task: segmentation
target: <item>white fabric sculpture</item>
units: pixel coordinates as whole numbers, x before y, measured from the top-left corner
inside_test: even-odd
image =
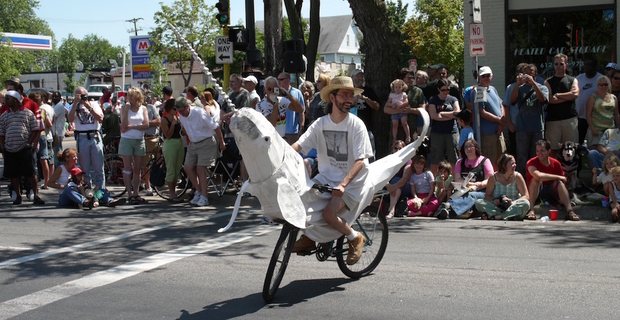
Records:
[[[218,230],[218,232],[227,231],[232,225],[237,216],[242,194],[247,191],[256,196],[260,202],[264,213],[272,219],[283,220],[301,229],[311,239],[318,242],[328,242],[338,238],[342,235],[326,223],[322,217],[322,211],[329,201],[331,194],[322,194],[317,190],[311,188],[314,183],[308,175],[301,156],[278,134],[272,124],[261,114],[251,108],[243,108],[235,111],[230,122],[230,127],[248,172],[249,178],[242,187],[237,197],[233,213],[227,226]],[[358,204],[355,208],[343,209],[339,216],[351,225],[359,215],[372,201],[374,194],[385,187],[387,183],[409,159],[414,156],[416,149],[420,146],[429,126],[429,116],[425,110],[420,109],[424,122],[423,132],[417,140],[400,150],[368,165],[368,174],[365,181],[365,186]]]

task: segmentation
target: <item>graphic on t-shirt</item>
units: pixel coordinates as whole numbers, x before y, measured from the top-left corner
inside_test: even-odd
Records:
[[[85,125],[88,124],[94,124],[95,120],[93,116],[84,105],[80,105],[78,111],[78,118],[81,124]]]
[[[323,133],[325,140],[326,144],[327,156],[333,158],[338,162],[348,162],[348,132],[342,131],[324,130]]]

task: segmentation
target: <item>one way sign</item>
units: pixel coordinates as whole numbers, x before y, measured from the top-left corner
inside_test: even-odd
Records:
[[[216,64],[233,64],[233,51],[232,44],[229,40],[228,36],[222,37],[216,37]]]

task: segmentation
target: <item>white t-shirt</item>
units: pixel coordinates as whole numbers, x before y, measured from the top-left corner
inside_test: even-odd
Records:
[[[49,140],[53,140],[52,129],[53,129],[54,109],[48,104],[42,104],[39,108],[45,111],[45,118],[52,122],[52,126],[51,128],[45,127],[44,133],[41,134],[45,136],[48,141]]]
[[[75,107],[77,108],[74,120],[75,130],[78,131],[96,131],[100,129],[100,122],[96,120],[93,115],[96,112],[103,115],[100,105],[95,101],[91,101],[90,104],[93,109],[92,114],[81,102]]]
[[[65,133],[65,128],[66,118],[67,112],[63,103],[59,101],[54,107],[54,113],[53,128],[54,130],[59,136],[64,137]]]
[[[146,107],[144,106],[140,106],[137,112],[132,111],[128,105],[129,110],[128,111],[128,125],[134,126],[143,124],[144,118],[145,120],[144,114]],[[125,132],[121,132],[121,137],[131,139],[144,139],[144,130],[130,129]]]
[[[219,122],[219,112],[217,111],[213,112],[213,116],[210,116],[206,110],[202,107],[190,106],[190,112],[187,117],[180,115],[179,119],[187,135],[191,142],[198,142],[215,135],[215,130],[218,126]]]
[[[586,107],[587,101],[590,96],[597,91],[597,79],[603,75],[597,72],[593,78],[587,78],[585,73],[580,74],[575,78],[578,82],[579,88],[579,97],[575,100],[575,104],[578,114],[578,118],[586,119]]]
[[[286,121],[286,110],[289,104],[290,104],[290,100],[282,97],[278,97],[278,104],[279,116],[275,128],[278,133],[281,137],[285,137]],[[256,106],[256,110],[261,113],[266,117],[272,114],[273,110],[273,104],[265,98],[259,102]]]
[[[365,166],[351,182],[347,187],[345,191],[354,194],[358,194],[361,190],[367,174],[368,158],[372,157],[373,153],[369,138],[367,129],[362,120],[352,114],[348,114],[346,118],[339,123],[334,123],[329,114],[316,120],[300,138],[297,142],[302,148],[302,153],[307,153],[314,147],[317,151],[317,158],[319,170],[317,178],[322,184],[324,180],[333,186],[337,186],[345,177],[353,166],[357,159],[364,159]]]

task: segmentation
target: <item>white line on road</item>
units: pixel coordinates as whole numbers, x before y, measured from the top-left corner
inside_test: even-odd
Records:
[[[272,226],[260,226],[228,234],[193,245],[183,247],[147,257],[96,273],[53,287],[7,301],[0,304],[0,320],[8,319],[55,302],[84,292],[102,286],[154,269],[181,259],[223,248],[236,243],[280,229]]]
[[[68,247],[58,248],[35,254],[0,262],[0,270],[5,269],[12,266],[31,261],[44,258],[55,255],[64,253],[80,251],[87,248],[128,238],[139,235],[185,224],[192,223],[217,218],[226,215],[232,214],[228,211],[201,218],[193,218],[148,228],[137,230],[119,235],[109,237],[89,242]]]

